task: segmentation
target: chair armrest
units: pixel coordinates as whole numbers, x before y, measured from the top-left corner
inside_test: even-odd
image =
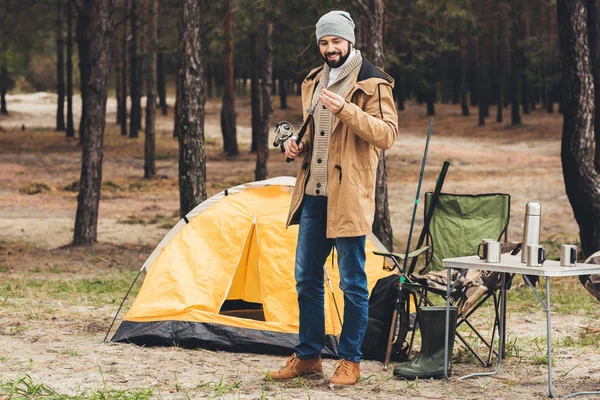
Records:
[[[385,252],[373,251],[373,254],[385,257],[391,257],[396,258],[400,260],[404,260],[406,258],[406,254],[404,253]],[[424,246],[409,253],[408,254],[408,258],[411,258],[416,257],[428,250],[431,246]]]

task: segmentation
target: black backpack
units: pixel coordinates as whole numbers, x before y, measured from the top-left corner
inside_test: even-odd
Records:
[[[368,323],[366,332],[361,349],[363,354],[363,358],[384,361],[398,291],[399,276],[395,274],[390,275],[377,281],[369,299],[369,310]],[[408,343],[406,340],[409,332],[412,328],[409,304],[408,290],[403,290],[402,294],[404,307],[399,310],[399,327],[397,327],[398,334],[397,339],[392,347],[391,358],[392,361],[406,361],[408,358]]]

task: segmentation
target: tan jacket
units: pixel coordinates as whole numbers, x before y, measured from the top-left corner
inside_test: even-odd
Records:
[[[397,138],[398,130],[398,117],[392,94],[393,78],[374,66],[365,58],[357,78],[342,110],[337,114],[330,141],[328,164],[327,238],[362,236],[371,232],[375,208],[375,194],[376,176],[380,149],[390,149]],[[298,223],[307,179],[310,170],[311,148],[310,144],[315,132],[312,124],[303,139],[303,159],[298,173],[289,213],[287,225]],[[311,105],[311,99],[322,72],[321,67],[311,71],[302,83],[302,100],[305,121],[308,116],[307,110]]]

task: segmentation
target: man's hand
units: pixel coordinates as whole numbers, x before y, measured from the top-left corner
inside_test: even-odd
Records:
[[[296,142],[297,136],[293,136],[284,142],[284,147],[286,156],[291,159],[295,159],[302,151],[303,147],[303,143],[301,141],[299,145]]]
[[[344,106],[345,102],[344,98],[326,89],[323,89],[319,98],[320,102],[330,111],[334,114],[338,114]]]

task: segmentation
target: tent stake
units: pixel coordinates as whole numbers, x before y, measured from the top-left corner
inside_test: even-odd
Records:
[[[141,273],[144,268],[141,268],[133,281],[121,303],[109,327],[105,337],[102,343],[106,343],[109,334],[111,330],[122,307],[134,285]]]

